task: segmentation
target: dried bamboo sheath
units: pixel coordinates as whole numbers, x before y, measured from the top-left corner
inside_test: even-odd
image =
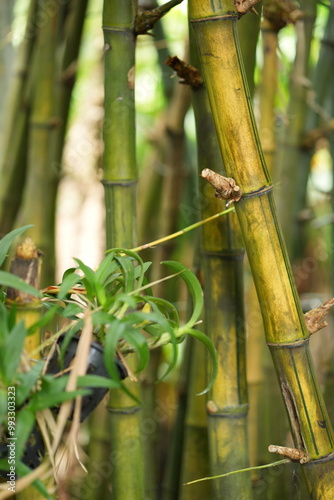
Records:
[[[308,344],[309,333],[306,328],[294,283],[288,257],[276,214],[272,191],[267,189],[271,186],[271,180],[266,168],[256,127],[246,82],[243,77],[243,68],[238,45],[236,26],[238,15],[232,2],[204,2],[200,0],[189,0],[190,17],[194,30],[199,51],[204,77],[227,175],[235,180],[245,195],[237,204],[237,211],[261,307],[267,339],[275,365],[282,392],[288,412],[296,446],[301,446],[310,457],[310,462],[303,467],[310,492],[313,498],[334,499],[334,457],[333,452],[334,436],[314,372]]]

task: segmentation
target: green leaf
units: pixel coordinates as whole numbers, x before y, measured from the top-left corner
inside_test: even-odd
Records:
[[[26,373],[19,373],[17,377],[16,390],[16,404],[19,408],[25,401],[28,397],[32,388],[34,387],[42,372],[44,365],[44,361],[39,361],[34,364],[30,371]]]
[[[103,287],[99,282],[94,271],[90,267],[85,265],[80,259],[73,259],[78,263],[79,267],[84,273],[85,277],[81,279],[86,289],[87,293],[87,297],[92,303],[94,300],[94,296],[95,294],[98,301],[100,305],[104,305],[106,301],[106,296],[105,291]]]
[[[138,372],[144,370],[148,363],[149,359],[149,349],[147,344],[146,339],[139,331],[131,327],[127,327],[123,333],[123,337],[129,344],[133,346],[135,350],[139,360]]]
[[[77,273],[73,272],[69,274],[68,274],[64,277],[60,287],[60,289],[57,296],[59,300],[60,300],[64,299],[67,295],[70,289],[75,285],[81,282],[82,278]]]
[[[194,329],[188,329],[184,333],[190,335],[202,342],[207,348],[210,354],[212,362],[212,372],[210,380],[206,388],[202,392],[196,395],[202,395],[206,393],[211,389],[218,372],[218,359],[217,352],[213,343],[209,337],[202,332]]]
[[[7,390],[0,388],[0,423],[4,422],[3,421],[3,419],[7,412]]]
[[[41,298],[40,291],[35,288],[27,283],[22,279],[10,273],[4,271],[0,271],[0,285],[1,285],[13,288],[25,293],[32,295],[36,297]]]
[[[77,303],[69,303],[61,312],[61,314],[63,317],[76,319],[75,317],[80,313],[82,313],[84,309],[83,306],[82,306]]]
[[[13,379],[19,365],[22,352],[27,332],[24,321],[23,320],[15,325],[2,348],[0,352],[0,371],[5,382],[9,385]]]
[[[63,402],[76,398],[78,396],[83,396],[91,393],[89,390],[80,389],[73,391],[66,391],[66,385],[68,380],[68,376],[54,377],[50,375],[46,375],[41,378],[42,381],[41,390],[34,393],[29,402],[28,407],[35,412],[58,405]]]
[[[119,382],[110,379],[105,377],[94,375],[84,375],[86,376],[82,376],[78,377],[77,382],[79,387],[88,387],[88,388],[92,387],[113,388],[119,388],[120,386]]]
[[[178,262],[172,261],[165,261],[161,263],[166,265],[176,272],[181,272],[180,277],[186,284],[191,294],[193,302],[193,312],[190,318],[184,327],[185,328],[192,328],[200,316],[203,308],[203,293],[202,288],[198,280],[194,274],[187,268],[182,264]]]
[[[31,225],[27,225],[20,228],[14,230],[9,233],[0,240],[0,266],[2,265],[8,253],[10,247],[16,237],[20,235],[27,230],[33,226]]]
[[[115,259],[119,263],[124,279],[124,293],[127,294],[134,290],[135,286],[135,275],[134,270],[133,261],[127,257],[120,256],[116,256]]]
[[[17,413],[16,424],[16,436],[20,438],[16,442],[16,459],[19,460],[21,459],[25,448],[26,443],[33,429],[35,422],[35,414],[33,410],[27,406],[26,406]]]

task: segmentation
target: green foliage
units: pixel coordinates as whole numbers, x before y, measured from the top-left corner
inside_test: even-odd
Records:
[[[23,320],[17,321],[15,306],[8,308],[0,301],[0,418],[0,422],[5,435],[9,437],[11,429],[7,413],[7,388],[12,387],[15,393],[16,445],[16,471],[21,477],[31,470],[21,461],[29,439],[36,424],[36,414],[44,409],[53,408],[63,402],[91,393],[89,387],[112,389],[119,387],[128,392],[121,380],[115,359],[120,351],[125,356],[131,352],[137,353],[138,361],[138,371],[144,370],[149,360],[150,350],[161,345],[170,344],[172,353],[165,376],[172,370],[177,361],[179,349],[177,345],[189,334],[201,341],[206,345],[213,361],[213,378],[217,371],[217,357],[214,347],[206,335],[193,328],[199,319],[203,304],[203,296],[200,284],[191,271],[178,262],[170,261],[163,263],[176,273],[169,278],[180,277],[186,284],[192,297],[193,309],[188,320],[182,325],[176,308],[172,303],[153,295],[153,283],[149,283],[146,275],[151,263],[143,261],[137,253],[121,248],[116,248],[108,252],[96,271],[76,259],[77,267],[65,271],[61,284],[57,287],[51,287],[43,294],[28,285],[22,279],[0,270],[0,285],[12,287],[44,299],[45,312],[40,319],[28,327]],[[85,375],[77,378],[77,390],[70,392],[66,390],[69,375],[55,376],[45,372],[45,360],[36,361],[32,364],[23,354],[26,337],[40,332],[41,328],[49,327],[51,321],[58,313],[68,324],[59,332],[54,332],[53,340],[66,331],[60,347],[60,358],[62,358],[73,335],[80,333],[85,325],[85,318],[90,317],[94,335],[97,341],[104,346],[104,362],[110,378],[93,375]],[[13,231],[0,241],[0,262],[4,261],[12,241],[28,227]],[[34,485],[48,499],[48,494],[41,481],[35,481]],[[0,459],[0,468],[6,471],[9,467],[6,459]],[[7,296],[3,290],[3,300]],[[212,386],[212,379],[207,390]]]

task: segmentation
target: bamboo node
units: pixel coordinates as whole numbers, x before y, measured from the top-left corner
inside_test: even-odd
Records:
[[[299,449],[281,446],[275,445],[271,445],[268,447],[268,451],[272,453],[276,453],[286,457],[290,459],[292,461],[297,461],[301,464],[305,464],[309,461],[309,457],[305,451]]]
[[[207,180],[212,186],[216,189],[215,196],[220,199],[229,200],[226,204],[226,208],[227,207],[234,202],[238,202],[242,196],[242,192],[240,188],[236,183],[234,179],[232,178],[225,177],[207,168],[201,172],[200,176]]]
[[[328,313],[330,309],[334,304],[334,298],[332,298],[323,303],[322,305],[316,308],[311,310],[304,315],[305,321],[306,321],[306,325],[310,333],[313,334],[320,330],[328,325],[327,321],[321,321]]]

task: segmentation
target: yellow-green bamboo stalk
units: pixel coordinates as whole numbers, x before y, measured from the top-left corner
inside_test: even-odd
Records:
[[[243,69],[236,28],[238,13],[232,0],[208,2],[201,0],[189,0],[189,13],[195,34],[219,142],[227,174],[235,179],[243,194],[236,207],[260,303],[266,334],[266,339],[271,352],[288,413],[296,447],[306,451],[310,461],[302,466],[312,499],[334,499],[334,455],[333,451],[334,439],[333,432],[314,371],[309,351],[309,333],[306,328],[277,216],[273,198],[271,180],[265,164],[250,102],[247,85],[243,77]]]
[[[7,105],[4,119],[6,123],[1,158],[0,209],[0,234],[5,235],[12,229],[21,201],[25,178],[27,159],[27,142],[29,111],[31,96],[31,81],[33,77],[32,58],[36,32],[36,26],[34,22],[37,6],[37,0],[31,0],[29,7],[26,28],[23,40],[19,48],[13,71]]]
[[[205,307],[204,324],[205,332],[209,335],[217,350],[219,362],[218,374],[208,398],[207,406],[210,471],[211,475],[227,472],[248,467],[247,417],[248,409],[246,374],[245,330],[243,300],[243,265],[244,249],[239,225],[234,212],[221,219],[216,219],[203,227],[201,251]],[[200,172],[207,168],[214,168],[220,172],[224,169],[206,91],[203,87],[194,91],[193,98],[197,135],[198,167]],[[252,495],[250,473],[236,478],[224,478],[212,482],[212,499],[227,498],[250,499]],[[215,213],[221,204],[214,196],[210,187],[202,184],[202,196],[204,200],[201,218],[206,218]],[[198,54],[192,61],[198,66]],[[233,435],[233,444],[230,442]]]
[[[37,249],[31,238],[26,238],[21,245],[17,246],[16,253],[11,261],[10,272],[24,280],[28,284],[39,289],[39,284],[41,265],[41,261],[40,254]],[[42,303],[40,299],[15,289],[7,288],[6,306],[11,308],[14,304],[17,309],[16,318],[17,322],[24,320],[27,329],[40,319],[42,312]],[[40,500],[46,498],[34,487],[30,485],[16,495],[17,500]],[[41,341],[41,333],[39,329],[35,333],[26,338],[25,345],[25,349],[28,355],[33,352],[36,359],[36,350],[39,346]]]
[[[288,432],[288,423],[285,417],[285,411],[279,393],[279,387],[275,384],[276,376],[269,351],[264,351],[265,346],[262,320],[253,280],[251,280],[247,292],[246,304],[247,332],[247,376],[249,396],[249,438],[250,462],[251,466],[268,463],[271,459],[268,449],[268,440],[272,439],[276,442],[284,443]],[[275,101],[277,90],[277,61],[278,33],[281,26],[281,12],[277,12],[280,6],[275,4],[277,18],[271,15],[270,20],[266,17],[268,5],[272,5],[269,0],[265,0],[263,8],[264,16],[261,27],[263,50],[262,78],[259,97],[260,105],[259,134],[268,170],[272,173],[276,145],[275,140]],[[266,494],[270,494],[274,499],[283,494],[284,486],[281,475],[272,478],[266,486]],[[261,477],[265,482],[271,471],[270,469],[264,469],[260,471],[256,470],[252,472],[255,487],[254,494],[258,498],[263,498],[256,487]],[[291,476],[290,470],[286,468],[289,481]]]
[[[133,247],[136,241],[136,192],[137,174],[135,142],[134,72],[135,68],[135,22],[137,11],[137,2],[133,0],[126,2],[122,0],[113,1],[105,0],[103,8],[103,22],[105,69],[105,115],[103,131],[105,149],[103,158],[106,211],[106,225],[107,247]],[[112,391],[108,405],[111,451],[118,457],[112,464],[111,481],[114,500],[145,500],[145,492],[143,453],[141,430],[141,410],[139,405],[122,391]],[[139,395],[138,384],[128,381],[128,387],[133,394]]]

